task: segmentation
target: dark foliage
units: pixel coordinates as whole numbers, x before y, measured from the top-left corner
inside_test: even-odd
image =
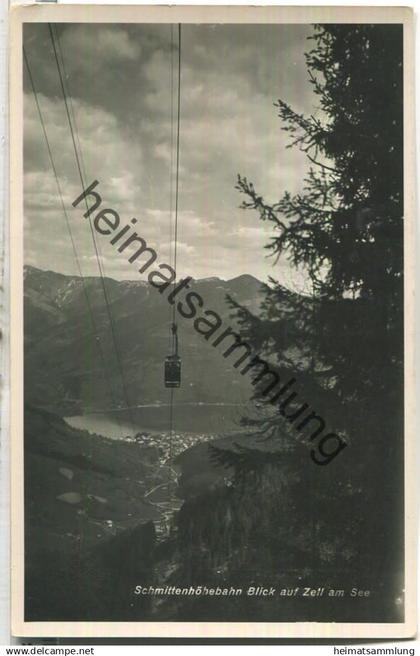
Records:
[[[199,542],[209,558],[205,567],[224,561],[228,582],[242,580],[234,565],[262,574],[283,564],[283,572],[308,571],[318,580],[332,571],[343,586],[362,580],[376,590],[377,618],[394,618],[399,612],[394,603],[403,586],[402,564],[403,526],[403,192],[402,27],[394,25],[316,25],[306,58],[310,83],[317,98],[317,111],[311,116],[300,115],[281,99],[276,104],[283,129],[290,134],[290,146],[305,152],[309,164],[300,194],[286,192],[277,203],[269,204],[246,177],[238,176],[238,189],[245,197],[242,208],[255,211],[273,226],[273,237],[267,247],[278,264],[280,257],[307,271],[308,287],[306,297],[287,290],[273,278],[266,291],[262,316],[256,317],[246,308],[231,302],[242,328],[242,335],[285,381],[293,375],[299,382],[300,397],[328,421],[329,429],[344,435],[349,447],[326,468],[317,468],[299,447],[290,424],[269,405],[266,413],[258,386],[254,394],[260,408],[246,423],[269,440],[270,448],[259,454],[241,449],[219,450],[212,455],[218,463],[234,472],[231,487],[200,506],[200,523],[204,532],[198,540],[185,509],[180,518],[179,537],[186,554]],[[229,513],[229,559],[222,539],[210,548],[204,527],[215,522],[226,527],[221,511]],[[356,617],[361,610],[348,608],[348,618]],[[388,589],[385,597],[381,597],[379,581]],[[197,520],[197,510],[190,505],[191,516]]]
[[[310,81],[318,98],[319,112],[309,117],[300,116],[280,99],[277,104],[283,129],[291,135],[290,146],[298,147],[306,153],[310,166],[301,193],[293,196],[286,192],[277,204],[268,205],[246,178],[238,177],[238,188],[247,196],[242,207],[258,210],[261,220],[272,222],[275,234],[268,247],[275,256],[287,256],[295,265],[304,265],[309,275],[312,301],[305,306],[292,295],[285,299],[284,291],[276,284],[267,295],[266,318],[271,323],[270,344],[265,340],[267,349],[279,362],[279,354],[293,345],[306,359],[305,370],[310,370],[322,387],[333,388],[340,400],[364,406],[362,411],[368,413],[374,397],[395,407],[395,392],[402,377],[403,239],[402,64],[402,31],[399,26],[357,25],[317,26],[313,39],[316,45],[306,56]],[[295,319],[286,344],[277,322],[285,322],[284,311],[278,316],[278,303],[287,304]],[[260,326],[242,311],[243,321],[256,341]],[[303,357],[296,365],[302,367]]]

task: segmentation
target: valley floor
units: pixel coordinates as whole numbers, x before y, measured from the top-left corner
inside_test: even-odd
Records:
[[[27,407],[25,413],[25,614],[28,621],[75,621],[204,620],[317,621],[372,621],[375,616],[382,620],[397,621],[401,610],[393,605],[395,599],[386,592],[387,580],[377,583],[374,598],[352,601],[325,597],[312,600],[299,595],[266,599],[258,596],[220,599],[145,595],[135,596],[135,587],[206,586],[213,589],[229,587],[232,583],[245,590],[250,586],[274,586],[278,589],[321,585],[341,588],[343,580],[350,584],[355,575],[350,566],[339,571],[335,565],[311,563],[311,535],[304,523],[294,536],[290,529],[289,501],[275,490],[279,483],[277,470],[274,487],[264,488],[283,509],[274,531],[270,525],[259,534],[270,509],[260,507],[253,487],[235,491],[229,468],[215,464],[209,454],[209,446],[255,445],[255,441],[247,434],[219,437],[201,433],[191,434],[141,431],[136,437],[118,441],[71,427],[61,418],[38,408]],[[359,572],[357,579],[367,582],[367,575]],[[273,548],[266,540],[281,540]]]

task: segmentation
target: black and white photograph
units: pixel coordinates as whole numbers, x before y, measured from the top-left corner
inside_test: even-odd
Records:
[[[104,635],[175,635],[179,626],[189,634],[199,622],[204,635],[223,636],[222,624],[235,635],[299,636],[336,635],[407,637],[415,633],[413,535],[410,531],[410,466],[411,328],[406,307],[413,294],[408,259],[412,256],[410,140],[409,74],[411,12],[407,9],[308,10],[250,9],[245,21],[238,7],[225,12],[155,8],[94,8],[39,7],[35,14],[20,7],[14,44],[15,98],[21,102],[20,131],[12,173],[18,198],[12,214],[12,272],[17,291],[12,300],[18,328],[15,335],[14,460],[14,621],[22,635],[59,635],[61,622],[74,627],[71,635],[88,635],[103,626]]]

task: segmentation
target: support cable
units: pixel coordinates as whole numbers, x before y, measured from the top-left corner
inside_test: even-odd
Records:
[[[174,268],[175,274],[177,273],[177,252],[178,230],[178,214],[179,192],[179,176],[180,142],[180,126],[181,104],[181,24],[178,24],[178,77],[177,110],[177,126],[176,149],[176,170],[175,193],[175,216],[174,239]],[[173,306],[173,323],[175,323],[175,303]],[[174,285],[175,285],[177,276],[175,275]]]
[[[101,343],[97,340],[98,336],[98,332],[91,303],[89,297],[79,258],[68,215],[64,201],[61,186],[50,143],[35,84],[25,47],[23,47],[23,54],[32,92],[35,102],[51,166],[56,184],[61,206],[70,240],[78,274],[81,280],[83,292],[85,298],[94,338],[99,351],[103,370],[108,389],[110,396],[111,402],[116,408],[116,401],[113,392],[112,386],[108,377],[104,354]]]
[[[169,261],[172,266],[173,258],[173,194],[174,162],[174,87],[174,27],[172,23],[170,26],[170,106],[170,177],[169,200]],[[170,330],[169,332],[169,348],[172,349],[173,345],[173,336]],[[169,321],[171,324],[172,318],[172,308],[169,306],[168,310],[169,314]]]
[[[176,286],[177,272],[177,253],[178,231],[179,182],[180,139],[181,92],[181,25],[179,22],[178,27],[178,73],[177,96],[177,116],[176,139],[176,159],[175,182],[175,202],[173,262],[173,268],[175,272],[174,287]],[[171,480],[171,466],[173,454],[174,420],[174,390],[170,389],[170,396],[169,419],[169,453],[168,457],[169,463],[168,469],[169,485],[169,494],[171,490],[170,482]],[[173,27],[171,24],[171,179],[170,195],[171,197],[171,225],[172,223],[172,204],[173,182],[173,94]],[[172,354],[178,355],[178,341],[175,304],[173,303],[171,332],[172,338]]]
[[[119,371],[120,376],[127,409],[129,413],[130,421],[133,431],[135,431],[135,426],[130,408],[129,397],[123,369],[122,364],[122,360],[117,341],[114,321],[112,315],[108,294],[105,283],[103,270],[92,224],[89,216],[89,224],[97,262],[100,275],[101,284],[110,325],[112,339]],[[58,73],[66,112],[67,119],[69,126],[74,150],[77,168],[82,188],[84,190],[84,182],[81,167],[81,163],[77,148],[75,133],[71,118],[68,100],[58,55],[56,43],[56,38],[54,35],[52,24],[48,22],[48,26]],[[86,195],[85,197],[86,210],[89,211]]]

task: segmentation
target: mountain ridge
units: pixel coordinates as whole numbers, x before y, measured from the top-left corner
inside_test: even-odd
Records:
[[[45,269],[29,264],[24,264],[24,278],[28,274],[40,273],[43,274],[49,274],[63,278],[69,278],[90,280],[98,278],[100,276],[89,275],[69,274],[55,271],[51,269]],[[196,278],[192,277],[192,282],[198,283],[207,282],[213,282],[218,281],[226,283],[230,283],[241,280],[242,281],[253,282],[264,286],[267,284],[250,274],[243,273],[231,278],[225,279],[218,276],[214,276],[201,278]],[[149,284],[147,280],[139,279],[122,279],[120,280],[105,274],[104,279],[110,280],[119,283]]]
[[[71,276],[26,265],[24,271],[25,399],[34,405],[63,415],[78,414],[97,408],[137,406],[142,403],[166,404],[168,392],[163,385],[163,362],[171,347],[171,306],[166,297],[150,284],[140,281],[120,281],[109,278]],[[177,402],[221,403],[245,403],[252,394],[251,382],[239,373],[194,327],[193,322],[179,316],[179,338],[182,361],[182,386],[176,393]],[[202,296],[204,307],[220,315],[224,326],[241,333],[227,301],[228,296],[255,315],[260,312],[265,285],[252,276],[245,274],[225,281],[220,278],[192,280],[189,287]],[[109,308],[105,303],[103,289],[105,284]]]

